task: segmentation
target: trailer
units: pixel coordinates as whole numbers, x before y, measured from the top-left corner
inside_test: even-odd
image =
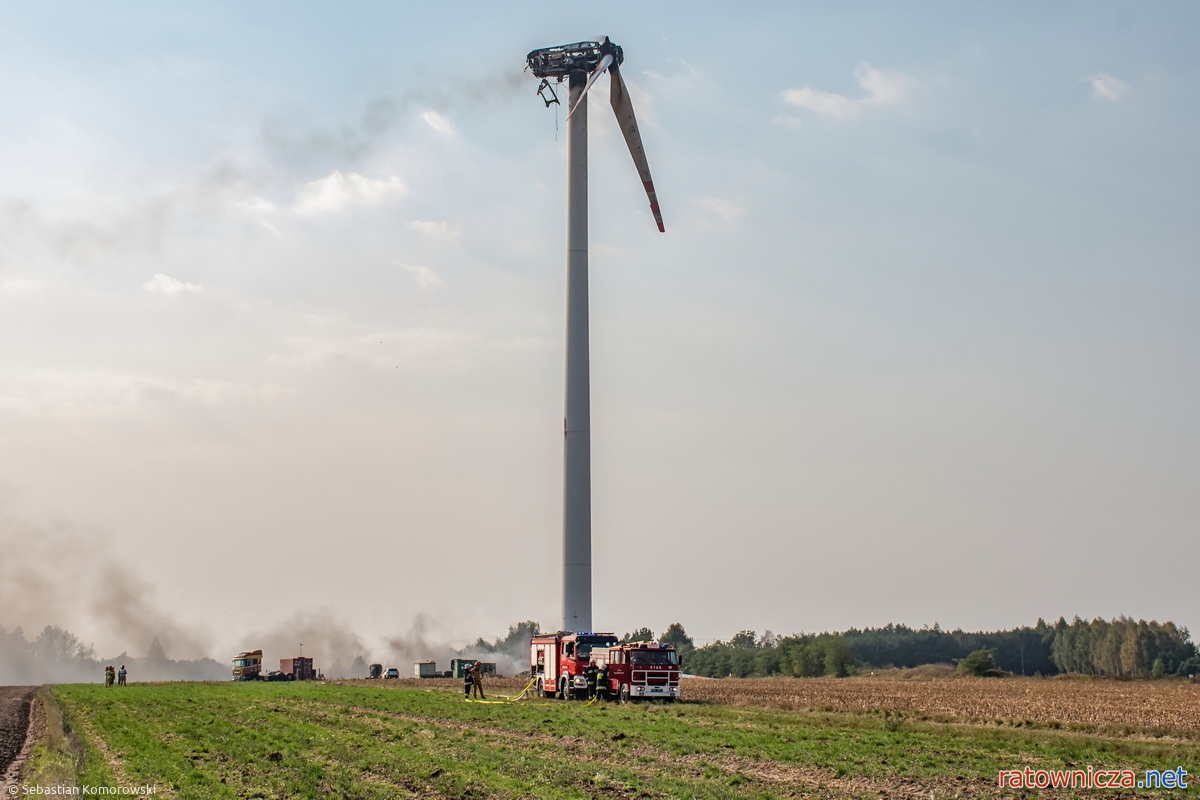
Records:
[[[317,677],[313,665],[313,659],[309,657],[296,657],[292,658],[281,659],[280,664],[280,672],[288,676],[287,680],[313,680]]]
[[[478,659],[452,659],[450,663],[451,668],[449,677],[457,679],[463,678],[465,673]],[[496,671],[496,663],[492,662],[479,662],[481,665],[482,673],[486,675],[495,675]]]
[[[428,661],[414,662],[414,677],[419,678],[434,678],[449,677],[448,673],[438,672],[436,661]]]

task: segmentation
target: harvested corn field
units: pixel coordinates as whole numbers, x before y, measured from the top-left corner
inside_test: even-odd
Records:
[[[688,680],[684,689],[689,700],[739,706],[756,706],[794,710],[868,713],[885,711],[921,719],[963,722],[995,722],[1024,723],[1111,732],[1164,730],[1191,738],[1200,738],[1200,684],[1183,681],[1136,681],[1016,678],[1004,679],[949,678],[923,681],[888,680],[865,678],[839,679],[776,679]]]

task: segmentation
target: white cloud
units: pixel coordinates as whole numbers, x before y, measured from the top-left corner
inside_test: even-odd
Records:
[[[433,130],[440,135],[449,138],[455,136],[455,131],[451,122],[445,117],[437,112],[428,109],[420,114],[421,119]]]
[[[447,239],[456,238],[460,232],[459,228],[445,221],[429,221],[415,220],[408,223],[409,228],[431,237]]]
[[[354,206],[378,206],[404,196],[407,192],[407,187],[396,175],[384,180],[374,180],[355,173],[344,174],[336,170],[327,177],[308,183],[299,195],[295,207],[296,213],[335,213]]]
[[[854,70],[856,82],[866,93],[866,97],[852,98],[835,93],[820,91],[807,86],[788,89],[780,93],[786,102],[812,112],[842,120],[854,119],[868,109],[899,104],[908,98],[916,84],[916,80],[907,74],[897,70],[879,70],[864,62]]]
[[[626,248],[621,246],[599,241],[592,241],[589,245],[591,256],[595,258],[599,261],[606,259],[618,259],[626,256],[627,252]]]
[[[470,355],[480,350],[481,342],[477,337],[465,331],[439,328],[417,328],[397,331],[375,333],[350,338],[320,339],[305,337],[294,337],[286,340],[298,353],[285,359],[290,365],[305,368],[319,368],[328,364],[346,360],[368,365],[377,369],[461,367],[470,361]]]
[[[151,280],[141,287],[149,292],[161,294],[170,297],[175,297],[187,293],[198,293],[202,291],[203,285],[187,283],[163,274],[156,274]]]
[[[744,214],[744,209],[738,204],[720,197],[705,197],[694,200],[697,204],[715,214],[729,224],[736,224]]]
[[[425,266],[401,264],[401,266],[412,275],[416,283],[423,289],[429,289],[440,285],[444,282],[433,270]]]
[[[1094,98],[1115,102],[1120,100],[1131,91],[1130,86],[1124,81],[1106,73],[1097,73],[1085,79],[1092,87]]]
[[[45,283],[41,281],[23,278],[11,278],[0,282],[0,295],[19,296],[29,296],[39,291],[45,287]]]
[[[212,406],[228,403],[256,402],[273,399],[284,393],[281,388],[270,385],[253,386],[248,384],[240,384],[222,380],[195,379],[180,391],[180,395],[183,399],[203,405]]]
[[[254,196],[248,198],[236,200],[234,204],[238,209],[253,213],[273,213],[278,210],[276,204],[262,197]]]
[[[64,420],[84,420],[132,413],[171,394],[173,390],[168,382],[142,376],[116,372],[36,370],[32,372],[9,374],[6,389],[11,393],[0,396],[0,409],[15,412]]]
[[[498,352],[515,353],[555,351],[562,347],[562,340],[550,337],[519,337],[513,339],[498,341],[491,344],[490,349]]]

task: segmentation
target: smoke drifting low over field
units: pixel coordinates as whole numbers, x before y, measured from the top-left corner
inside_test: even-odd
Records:
[[[302,655],[314,658],[314,665],[327,677],[366,678],[369,663],[381,663],[410,676],[414,662],[435,660],[444,671],[453,657],[472,657],[497,663],[498,672],[510,675],[525,669],[526,631],[518,625],[493,643],[481,639],[465,649],[446,640],[427,616],[419,613],[403,633],[380,632],[369,636],[354,630],[331,609],[298,612],[278,624],[267,625],[239,638],[237,632],[216,632],[166,613],[150,584],[121,565],[106,536],[63,524],[40,526],[18,519],[6,507],[0,509],[0,685],[102,681],[105,664],[126,665],[133,681],[186,680],[224,680],[230,677],[229,660],[240,650],[263,649],[267,669],[276,668],[280,659]],[[97,652],[96,639],[107,643]]]
[[[156,602],[152,587],[105,552],[106,538],[99,534],[62,524],[41,527],[16,518],[6,508],[0,508],[0,626],[7,628],[6,646],[0,653],[0,670],[17,658],[18,638],[36,645],[42,632],[55,642],[41,641],[39,659],[56,661],[93,655],[91,644],[76,640],[68,642],[47,629],[56,628],[83,631],[89,636],[116,643],[128,653],[149,653],[152,643],[177,658],[196,659],[207,655],[213,641],[199,626],[168,616]],[[0,682],[11,682],[11,677],[0,673]]]
[[[386,668],[396,667],[405,678],[413,674],[413,664],[422,661],[436,661],[440,670],[449,670],[450,660],[456,658],[472,658],[496,663],[499,674],[512,675],[529,668],[526,662],[528,638],[521,626],[514,626],[509,637],[490,642],[480,639],[470,646],[456,645],[439,636],[434,623],[425,614],[418,614],[404,633],[383,636],[380,646],[368,647],[366,638],[352,629],[329,610],[295,615],[278,625],[247,636],[245,642],[246,648],[263,650],[270,669],[281,659],[302,655],[314,658],[314,665],[328,678],[366,678],[369,663],[379,663]],[[517,640],[509,642],[518,627]]]

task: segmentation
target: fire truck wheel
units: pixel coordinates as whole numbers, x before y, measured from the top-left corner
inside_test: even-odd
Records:
[[[632,701],[628,684],[623,684],[620,689],[618,699],[620,704],[628,704]]]
[[[546,698],[545,688],[543,683],[540,677],[537,681],[537,694],[539,698]]]
[[[566,701],[571,699],[571,695],[568,681],[566,677],[560,679],[559,686],[558,698],[562,700]]]

